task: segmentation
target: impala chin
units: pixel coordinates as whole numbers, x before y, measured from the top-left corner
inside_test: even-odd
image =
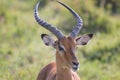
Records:
[[[72,69],[75,73],[78,69],[79,71],[79,66],[74,65],[72,68]]]

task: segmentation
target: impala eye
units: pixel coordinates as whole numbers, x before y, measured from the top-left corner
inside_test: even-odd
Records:
[[[60,46],[58,47],[60,51],[65,51],[65,50],[64,46]]]

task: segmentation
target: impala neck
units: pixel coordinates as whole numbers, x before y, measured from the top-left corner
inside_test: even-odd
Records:
[[[57,69],[56,80],[72,80],[72,73],[70,68],[65,67],[65,64],[64,66],[63,61],[60,56],[61,56],[57,51],[56,56],[56,61]]]

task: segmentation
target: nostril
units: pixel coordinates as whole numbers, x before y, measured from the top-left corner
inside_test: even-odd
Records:
[[[74,66],[75,65],[78,66],[80,64],[77,62],[72,62]]]

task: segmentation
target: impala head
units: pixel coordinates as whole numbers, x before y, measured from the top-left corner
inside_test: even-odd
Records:
[[[75,71],[77,70],[79,66],[79,62],[76,56],[76,52],[75,54],[78,45],[86,45],[93,36],[93,34],[88,34],[80,36],[82,37],[77,37],[77,36],[81,29],[83,24],[83,22],[80,16],[72,9],[66,5],[58,1],[57,2],[59,3],[69,10],[73,15],[76,19],[77,20],[77,24],[74,28],[73,30],[68,37],[65,37],[62,32],[55,27],[42,20],[38,15],[38,9],[39,3],[37,3],[35,7],[34,16],[37,22],[42,26],[47,29],[51,32],[56,36],[58,40],[55,41],[52,37],[46,34],[42,34],[41,37],[43,41],[45,44],[45,45],[54,47],[55,48],[57,52],[56,54],[58,59],[63,63],[59,63],[65,66],[62,67],[69,68],[70,68]]]

